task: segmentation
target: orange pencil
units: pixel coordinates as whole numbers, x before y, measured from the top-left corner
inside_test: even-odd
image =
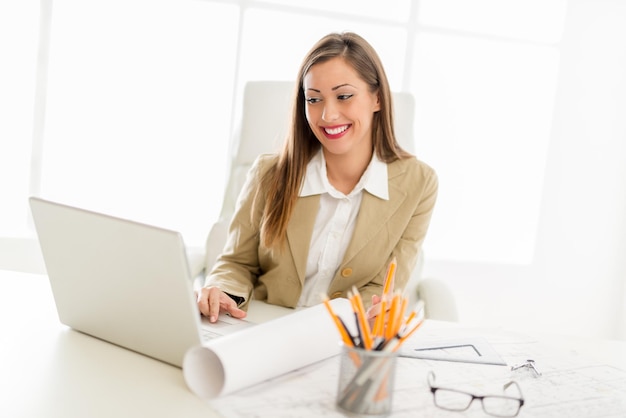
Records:
[[[400,337],[398,346],[395,349],[397,350],[401,344],[405,342],[410,336],[422,326],[424,322],[424,319],[421,319],[412,329]]]
[[[338,316],[334,312],[330,304],[328,296],[324,298],[324,304],[335,324],[341,336],[343,342],[350,347],[354,346],[352,339],[348,334],[340,320]]]
[[[405,321],[404,326],[406,327],[414,319],[417,314],[416,310],[415,312],[414,310]]]
[[[353,305],[358,318],[360,327],[363,335],[364,345],[365,349],[370,350],[373,344],[371,330],[368,322],[366,318],[363,302],[359,292],[355,287],[353,290],[354,296],[353,294],[354,303]]]
[[[404,301],[402,297],[399,293],[394,294],[394,299],[397,300],[397,304],[395,313],[392,319],[392,323],[391,332],[392,336],[397,335],[403,319],[403,309]]]
[[[396,317],[398,308],[399,301],[397,297],[393,297],[391,300],[391,306],[388,313],[388,318],[385,330],[385,337],[388,341],[394,336],[395,322]]]
[[[394,327],[394,335],[400,332],[400,329],[404,321],[403,319],[405,314],[406,308],[408,304],[408,299],[404,296],[401,300],[400,308],[396,315]]]
[[[397,259],[394,257],[388,266],[386,278],[384,283],[383,292],[383,296],[387,296],[393,293],[394,284],[395,272],[397,265]]]
[[[373,334],[375,338],[384,337],[384,326],[385,318],[386,304],[386,300],[382,299],[380,303],[380,311],[375,320]]]
[[[414,310],[411,313],[405,322],[406,326],[407,325],[417,316],[423,317],[424,315],[424,304],[423,300],[419,300],[416,305]]]

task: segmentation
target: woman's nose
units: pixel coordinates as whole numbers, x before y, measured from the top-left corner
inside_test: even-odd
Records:
[[[322,115],[322,119],[326,122],[330,122],[335,120],[338,119],[339,113],[336,104],[332,103],[333,102],[325,101]]]

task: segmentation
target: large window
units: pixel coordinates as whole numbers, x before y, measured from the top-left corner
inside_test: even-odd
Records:
[[[210,226],[220,213],[234,118],[245,81],[256,79],[293,79],[304,54],[318,38],[331,31],[353,30],[370,40],[383,59],[393,90],[413,92],[417,105],[415,120],[416,154],[437,170],[441,181],[440,198],[426,246],[430,258],[527,264],[533,255],[559,58],[555,45],[560,41],[565,1],[498,1],[424,0],[315,2],[310,4],[279,0],[256,1],[164,0],[57,0],[43,3],[53,12],[43,13],[41,28],[49,28],[37,68],[38,1],[25,2],[18,25],[2,12],[3,47],[24,63],[19,83],[11,83],[11,99],[0,99],[1,106],[22,110],[11,122],[2,144],[3,179],[2,192],[7,200],[0,224],[0,236],[34,234],[29,229],[26,196],[33,194],[181,231],[188,245],[202,245]],[[41,129],[41,141],[36,141],[31,164],[33,109],[38,107],[34,120]],[[6,39],[18,32],[26,48],[12,50]],[[45,76],[35,92],[36,69],[43,68]]]
[[[416,118],[418,154],[437,169],[441,183],[440,195],[428,239],[429,258],[502,264],[530,264],[534,253],[556,90],[559,58],[555,44],[561,39],[565,15],[565,1],[514,1],[482,0],[469,2],[461,0],[422,0],[417,19],[424,29],[416,33],[411,86],[419,104]]]
[[[113,1],[55,0],[52,19],[47,108],[41,178],[41,194],[54,199],[182,231],[189,242],[201,243],[219,211],[225,176],[224,164],[229,144],[238,29],[238,8],[228,4],[187,0],[125,0]]]
[[[31,147],[33,140],[33,112],[35,104],[35,88],[37,53],[39,26],[39,0],[25,0],[20,2],[10,1],[0,2],[0,176],[0,237],[20,237],[28,234],[28,213],[26,196],[28,192],[31,167]]]

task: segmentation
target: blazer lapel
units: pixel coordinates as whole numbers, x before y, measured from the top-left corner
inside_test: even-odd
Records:
[[[317,212],[319,208],[320,195],[313,195],[305,197],[300,197],[297,201],[296,206],[292,213],[292,217],[287,228],[287,238],[288,244],[298,276],[301,282],[304,283],[306,271],[306,266],[309,247]]]
[[[359,253],[364,246],[379,233],[380,229],[390,222],[393,215],[402,204],[406,198],[407,192],[401,189],[394,179],[403,173],[396,171],[396,165],[392,164],[388,165],[389,175],[389,200],[384,200],[365,192],[364,192],[352,239],[342,261],[342,265],[348,262]]]

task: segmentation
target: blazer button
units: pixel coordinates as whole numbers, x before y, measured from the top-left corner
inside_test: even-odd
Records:
[[[340,298],[342,296],[342,292],[338,291],[332,294],[330,298],[333,299]]]
[[[346,278],[351,276],[353,271],[351,268],[344,268],[341,273],[342,277]]]

